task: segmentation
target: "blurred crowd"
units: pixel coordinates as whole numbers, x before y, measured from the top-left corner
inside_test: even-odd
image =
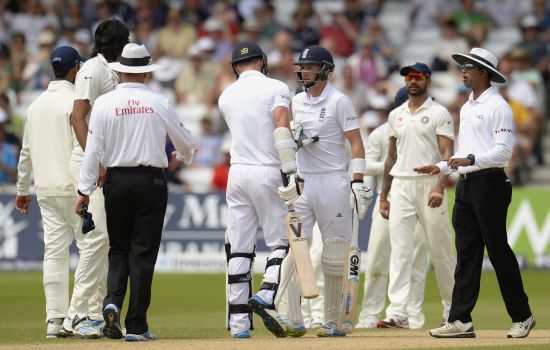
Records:
[[[516,150],[508,171],[516,186],[525,182],[531,168],[545,162],[541,139],[545,128],[550,72],[550,3],[544,0],[401,0],[173,0],[0,0],[0,184],[14,183],[26,108],[53,78],[49,60],[50,52],[59,45],[72,45],[84,56],[90,55],[96,26],[103,20],[114,17],[126,23],[131,31],[130,41],[145,45],[162,68],[153,74],[150,86],[172,99],[182,120],[199,139],[199,150],[193,164],[184,170],[174,159],[167,172],[169,180],[188,191],[225,190],[229,158],[227,131],[217,108],[217,100],[222,90],[235,79],[230,63],[231,48],[237,40],[257,41],[267,54],[270,76],[283,81],[294,91],[298,88],[293,63],[300,50],[311,44],[319,44],[332,51],[337,68],[331,82],[349,96],[355,104],[365,135],[386,120],[395,93],[404,83],[398,72],[400,66],[418,61],[428,63],[433,71],[431,94],[453,114],[458,131],[460,106],[468,99],[469,93],[461,83],[460,73],[450,59],[452,52],[468,52],[471,47],[481,46],[493,51],[499,58],[499,70],[508,77],[508,83],[499,87],[513,108],[517,138]]]

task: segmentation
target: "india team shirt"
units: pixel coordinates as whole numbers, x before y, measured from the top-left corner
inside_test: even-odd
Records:
[[[115,90],[99,97],[93,107],[90,120],[86,150],[82,167],[79,188],[82,193],[87,194],[91,193],[98,175],[98,167],[100,160],[105,167],[135,167],[140,165],[166,169],[169,163],[165,152],[166,136],[169,136],[178,154],[178,159],[182,160],[188,164],[192,159],[193,151],[195,147],[192,135],[184,126],[166,98],[153,92],[143,84],[135,83],[124,83],[117,86]]]
[[[308,137],[319,136],[319,141],[308,145],[297,152],[297,161],[299,172],[305,174],[314,174],[346,172],[349,162],[349,157],[346,151],[345,144],[346,139],[344,133],[351,130],[359,128],[357,116],[353,105],[350,99],[328,83],[319,97],[311,97],[305,92],[300,93],[293,97],[292,104],[293,121],[302,125],[304,134]]]
[[[85,62],[78,71],[75,82],[75,100],[89,100],[91,106],[93,107],[95,100],[102,95],[113,90],[118,83],[118,74],[110,68],[107,61],[103,55],[99,54],[97,56]],[[77,140],[75,135],[73,135],[73,142],[74,148],[71,161],[80,165],[85,154]]]
[[[510,160],[515,141],[514,136],[513,114],[509,105],[499,93],[495,87],[491,86],[476,99],[473,98],[473,93],[470,94],[469,99],[462,107],[460,113],[460,124],[458,138],[458,148],[453,158],[466,158],[468,154],[475,154],[475,164],[471,166],[459,167],[457,173],[467,173],[487,168],[505,168]],[[452,170],[445,164],[438,164],[443,173],[447,173]]]
[[[282,82],[274,79],[268,78],[260,72],[253,70],[242,72],[237,81],[226,88],[221,95],[218,102],[220,110],[229,128],[231,135],[231,164],[257,165],[274,166],[281,167],[281,162],[275,144],[273,133],[275,126],[273,111],[276,107],[282,107],[289,108],[290,100],[290,92],[288,86]]]
[[[420,166],[438,163],[441,159],[437,136],[439,135],[454,140],[454,127],[452,117],[445,108],[428,97],[424,103],[412,115],[408,106],[409,101],[391,111],[388,118],[388,136],[396,138],[397,150],[397,160],[390,172],[391,176],[406,177],[426,176],[423,174],[416,173],[413,169]]]

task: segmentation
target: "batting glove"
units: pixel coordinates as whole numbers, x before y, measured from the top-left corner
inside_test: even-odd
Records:
[[[372,189],[365,185],[362,180],[353,180],[351,183],[351,187],[350,204],[351,208],[356,211],[359,219],[362,220],[366,215],[369,206],[372,201],[373,195]]]
[[[304,185],[304,180],[296,174],[294,173],[289,175],[288,176],[288,185],[284,186],[280,186],[278,189],[278,193],[281,199],[285,200],[285,205],[288,206],[292,205],[299,197],[302,194]]]

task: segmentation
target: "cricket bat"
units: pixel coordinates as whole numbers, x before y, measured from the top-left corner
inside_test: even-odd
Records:
[[[343,277],[342,292],[342,301],[337,324],[337,329],[347,334],[353,332],[355,319],[359,286],[359,279],[361,252],[358,246],[358,240],[359,222],[357,212],[353,209],[353,231],[351,244],[348,250],[346,263]]]
[[[289,243],[296,271],[298,284],[303,298],[312,299],[318,297],[320,293],[317,284],[314,273],[309,251],[309,246],[307,241],[307,237],[303,229],[302,218],[295,212],[293,205],[289,205],[285,221],[287,230]],[[282,173],[283,183],[286,187],[288,183],[286,174]]]

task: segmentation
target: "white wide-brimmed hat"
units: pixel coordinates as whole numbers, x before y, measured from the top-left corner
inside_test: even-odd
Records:
[[[109,63],[110,68],[118,72],[129,73],[145,73],[154,71],[160,67],[159,65],[151,63],[151,58],[149,53],[144,45],[140,45],[133,43],[129,43],[124,46],[119,62]]]
[[[506,82],[506,77],[496,69],[498,65],[498,58],[494,54],[487,50],[482,48],[472,48],[468,54],[464,54],[458,53],[452,54],[452,58],[458,63],[462,65],[469,62],[474,62],[488,69],[490,73],[490,80],[498,83],[502,83]]]

